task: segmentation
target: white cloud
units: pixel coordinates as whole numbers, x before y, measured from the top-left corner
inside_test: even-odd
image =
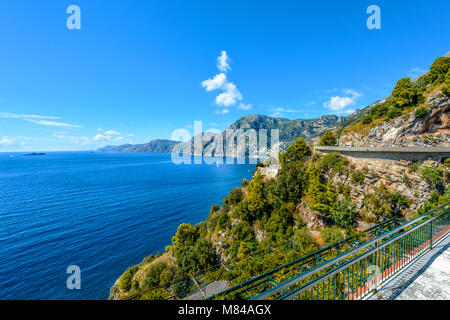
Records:
[[[419,77],[427,72],[428,71],[422,68],[414,67],[415,68],[410,68],[407,73],[407,75],[411,78],[415,79]]]
[[[58,122],[47,120],[41,120],[27,119],[23,119],[23,120],[41,125],[48,126],[62,127],[71,128],[82,128],[82,126],[78,125],[71,124],[62,122]]]
[[[99,142],[119,142],[124,140],[124,138],[120,136],[114,135],[97,134],[94,138],[93,140]]]
[[[110,130],[106,131],[103,133],[106,135],[116,135],[120,136],[121,134],[121,133],[116,131]]]
[[[278,117],[282,117],[282,113],[279,111],[275,111],[275,112],[271,114],[271,116],[277,118]]]
[[[242,95],[237,88],[233,83],[228,83],[224,86],[226,91],[222,93],[216,97],[216,104],[220,106],[228,107],[234,105],[239,101],[243,99]]]
[[[94,141],[109,141],[110,137],[106,136],[102,134],[99,134],[94,137]]]
[[[10,145],[14,143],[15,143],[16,139],[7,137],[5,136],[3,136],[0,140],[0,145]]]
[[[324,107],[325,107],[331,110],[336,111],[342,110],[350,106],[355,104],[354,98],[346,97],[334,96],[336,97],[333,97],[328,101],[324,103]]]
[[[227,108],[220,110],[216,110],[215,113],[218,114],[224,115],[225,114],[229,113],[229,109],[225,109]]]
[[[220,71],[225,72],[231,70],[230,63],[230,59],[227,54],[226,51],[222,50],[221,53],[221,54],[217,59],[217,67]]]
[[[38,125],[51,126],[71,128],[82,128],[82,126],[63,122],[52,121],[60,119],[60,117],[51,116],[31,115],[22,114],[4,113],[0,113],[0,118],[6,118],[19,119],[33,123],[40,124]]]
[[[348,96],[343,97],[341,96],[337,96],[331,97],[331,99],[323,104],[325,108],[327,108],[334,111],[341,111],[345,109],[350,106],[354,106],[356,105],[356,101],[360,96],[361,98],[362,94],[353,90],[349,89],[344,89],[342,92]]]
[[[300,113],[303,111],[292,109],[286,109],[286,108],[270,106],[269,110],[273,111],[271,115],[273,117],[282,117],[284,113]]]
[[[356,99],[362,96],[363,95],[359,92],[357,92],[351,89],[345,89],[343,90],[344,94],[352,96],[355,100]]]
[[[0,112],[0,117],[3,118],[7,118],[24,119],[22,120],[29,119],[52,119],[56,120],[61,118],[60,117],[50,116],[32,115],[21,114],[7,113]]]
[[[223,73],[221,73],[217,75],[212,79],[209,79],[204,81],[201,83],[202,87],[206,88],[206,91],[211,91],[222,88],[226,82],[226,75]]]
[[[238,107],[238,109],[245,110],[250,110],[252,108],[252,104],[248,104],[240,103]]]
[[[222,73],[216,75],[214,78],[203,81],[201,84],[207,91],[219,90],[224,91],[215,97],[215,104],[227,108],[236,105],[238,102],[243,100],[243,97],[236,85],[232,82],[228,82],[225,72],[231,70],[230,63],[230,59],[225,51],[221,51],[221,55],[217,59],[217,67]],[[252,105],[240,103],[237,107],[242,110],[247,110],[251,109]],[[225,110],[215,112],[219,114],[224,114],[229,112],[228,108],[226,112]]]
[[[134,137],[136,135],[132,134],[128,134],[127,136],[130,137]]]

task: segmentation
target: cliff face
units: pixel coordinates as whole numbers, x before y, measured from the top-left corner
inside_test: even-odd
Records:
[[[392,146],[407,147],[450,147],[450,97],[442,95],[443,94],[439,91],[427,97],[426,103],[428,110],[427,114],[422,118],[416,117],[415,110],[397,118],[382,123],[374,127],[366,134],[353,131],[346,132],[339,138],[339,146],[370,147]]]
[[[292,120],[281,118],[277,118],[259,115],[248,115],[238,120],[229,127],[229,129],[253,129],[257,130],[262,129],[276,129],[280,130],[280,142],[286,145],[293,144],[297,138],[302,137],[310,142],[312,138],[322,135],[324,132],[334,130],[346,120],[346,117],[339,117],[335,115],[328,115],[313,119],[300,119]]]

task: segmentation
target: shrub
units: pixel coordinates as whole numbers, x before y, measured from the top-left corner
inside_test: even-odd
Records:
[[[130,290],[132,282],[133,274],[131,270],[129,269],[127,269],[123,274],[120,279],[119,282],[119,287],[122,291],[126,291]]]
[[[222,212],[219,216],[219,217],[217,221],[217,226],[222,230],[224,230],[231,227],[231,220],[229,216],[226,212]]]
[[[255,240],[255,236],[252,228],[248,222],[243,221],[236,224],[232,227],[232,232],[233,240],[236,241],[244,241],[248,242],[253,241]]]
[[[402,112],[400,108],[393,106],[391,107],[390,107],[387,113],[387,116],[391,119],[397,118],[398,117],[402,115]]]
[[[246,179],[242,179],[244,180],[240,180],[242,181],[240,182],[242,187],[244,188],[247,187],[250,182],[250,181]]]
[[[324,133],[320,140],[320,145],[323,146],[335,146],[337,143],[337,139],[335,135],[330,131],[328,131]]]
[[[423,82],[425,84],[433,84],[431,85],[442,83],[446,80],[446,76],[450,69],[450,57],[440,57],[435,60],[430,68],[430,71],[425,75],[419,79],[419,82]]]
[[[158,261],[158,262],[153,263],[148,269],[145,275],[144,284],[144,288],[151,288],[160,284],[160,276],[164,269],[166,269],[167,265],[163,262],[162,261]]]
[[[444,167],[449,168],[450,168],[450,158],[445,158],[443,161],[443,163]]]
[[[330,245],[340,241],[344,239],[344,236],[339,227],[335,226],[331,227],[329,227],[321,230],[321,235],[324,245]]]
[[[357,184],[362,185],[364,182],[365,178],[363,172],[359,171],[353,173],[351,179],[354,184]]]
[[[370,124],[374,121],[373,120],[372,116],[368,115],[364,117],[362,121],[363,124]]]
[[[415,113],[415,117],[419,119],[424,118],[428,113],[428,109],[424,107],[419,107],[421,108],[416,109]]]
[[[348,167],[349,161],[342,156],[338,153],[331,153],[324,156],[321,161],[321,168],[326,171],[333,169],[333,173],[344,173],[345,169]]]
[[[442,90],[443,93],[449,96],[450,96],[450,69],[447,73]]]
[[[411,185],[411,180],[409,178],[406,174],[403,174],[402,181],[406,186],[411,187],[412,183]]]
[[[331,218],[334,222],[336,224],[340,226],[345,228],[353,226],[355,222],[355,218],[356,214],[355,209],[356,205],[351,199],[346,197],[340,201],[336,201],[334,206],[334,210],[331,214]]]
[[[423,179],[427,180],[427,181],[431,186],[436,187],[439,183],[441,180],[441,173],[438,169],[431,167],[424,167],[421,172],[422,176]]]

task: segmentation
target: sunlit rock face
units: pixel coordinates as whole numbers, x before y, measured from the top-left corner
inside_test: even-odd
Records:
[[[367,135],[356,132],[347,132],[339,138],[339,146],[370,147],[397,146],[400,147],[450,147],[450,98],[442,95],[439,91],[427,98],[427,104],[430,110],[424,118],[420,119],[415,117],[415,110],[400,117],[382,123],[371,129]]]

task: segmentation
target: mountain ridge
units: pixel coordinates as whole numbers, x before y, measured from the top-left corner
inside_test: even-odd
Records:
[[[336,129],[349,118],[335,115],[326,115],[311,119],[296,119],[292,120],[285,118],[274,117],[258,114],[244,116],[232,123],[228,128],[232,130],[243,129],[253,129],[257,130],[264,129],[270,130],[275,129],[280,129],[280,142],[286,147],[294,143],[297,138],[302,137],[310,142],[312,139],[321,135],[326,131],[330,131]],[[127,144],[116,146],[106,146],[97,150],[100,152],[136,152],[159,153],[170,153],[175,145],[181,142],[164,139],[156,139],[144,144]]]

